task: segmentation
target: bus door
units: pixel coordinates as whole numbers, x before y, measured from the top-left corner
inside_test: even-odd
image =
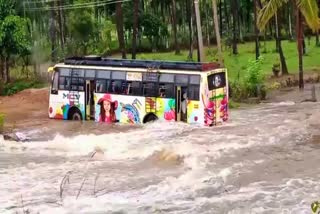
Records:
[[[182,121],[187,122],[187,87],[177,86],[176,87],[176,120],[178,121]]]
[[[86,119],[89,120],[94,120],[95,113],[95,109],[94,96],[95,84],[93,80],[86,80],[86,95],[85,93],[86,101],[85,99],[86,105]]]

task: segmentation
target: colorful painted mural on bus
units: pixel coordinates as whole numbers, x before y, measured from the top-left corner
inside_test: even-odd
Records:
[[[163,119],[169,121],[175,121],[176,117],[175,106],[175,99],[165,98],[157,98],[156,101],[156,115],[160,120]]]
[[[64,91],[60,91],[56,96],[51,96],[51,106],[49,106],[49,118],[60,119],[68,120],[68,115],[70,108],[75,107],[81,112],[82,116],[82,118],[84,118],[85,112],[84,101],[84,97],[83,93],[77,92]]]
[[[201,118],[200,103],[199,101],[188,101],[187,112],[187,122],[190,123],[199,123]]]
[[[208,81],[206,76],[203,76],[202,78],[202,82],[203,82],[201,91],[202,91],[200,99],[203,106],[204,113],[204,125],[209,126],[213,125],[213,124],[215,120],[216,113],[215,102],[210,99],[212,96],[212,92],[211,94],[208,88]]]
[[[204,109],[204,124],[207,126],[215,125],[219,123],[221,123],[227,120],[228,118],[228,100],[227,87],[223,87],[214,89],[213,90],[209,90],[208,85],[208,79],[204,76],[202,80],[203,84],[201,97],[201,101],[203,105]]]
[[[141,116],[145,115],[144,111],[142,107],[143,105],[143,101],[141,97],[141,101],[137,98],[131,103],[120,103],[121,108],[120,113],[120,121],[121,123],[138,124],[142,123],[142,119]]]
[[[216,102],[217,110],[217,121],[219,122],[223,122],[228,120],[228,99],[227,90],[226,88],[222,88],[217,90],[217,95],[211,99],[214,100]]]
[[[121,97],[121,95],[101,94],[96,94],[95,99],[96,106],[95,109],[95,120],[99,122],[111,123],[118,122],[129,124],[138,124],[142,123],[143,118],[140,118],[145,115],[145,109],[144,98],[130,97]]]

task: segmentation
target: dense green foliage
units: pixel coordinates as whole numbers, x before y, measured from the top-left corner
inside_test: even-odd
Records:
[[[197,32],[193,0],[61,0],[57,1],[53,0],[0,0],[0,77],[5,82],[9,81],[10,67],[13,71],[20,67],[24,77],[37,77],[41,72],[40,65],[49,63],[55,63],[68,56],[81,55],[96,55],[120,57],[127,57],[137,50],[137,58],[143,59],[185,60],[197,61]],[[311,28],[316,29],[317,13],[316,4],[320,4],[320,0],[292,1],[282,0],[281,7],[277,7],[277,20],[273,17],[275,13],[265,7],[278,1],[244,0],[217,0],[217,13],[222,44],[224,63],[229,71],[229,78],[232,83],[240,82],[246,90],[250,87],[250,92],[243,94],[257,95],[255,84],[262,84],[252,75],[246,83],[246,71],[252,74],[261,74],[272,75],[272,68],[276,66],[283,69],[282,62],[286,61],[289,73],[294,73],[298,70],[298,57],[296,49],[296,44],[289,41],[295,41],[297,36],[295,31],[296,15],[294,2],[298,2],[301,10],[307,19],[307,23],[313,23]],[[206,61],[214,61],[218,59],[216,46],[216,34],[214,30],[213,7],[211,0],[201,0],[199,3],[202,34],[205,47]],[[320,67],[318,62],[315,58],[319,53],[319,45],[318,32],[309,30],[309,26],[304,26],[304,66],[308,71]],[[259,14],[260,21],[264,11],[268,22],[263,23],[266,31],[257,31],[254,24],[256,20],[255,11]],[[260,54],[264,58],[263,63],[255,63],[257,48],[261,49]],[[279,43],[282,39],[284,57],[279,57]],[[256,38],[258,42],[258,47],[252,43]],[[30,75],[30,67],[35,73]],[[310,4],[314,10],[308,9]],[[300,2],[310,2],[306,4]]]
[[[1,95],[9,96],[14,94],[20,91],[30,88],[41,88],[47,85],[43,83],[42,82],[30,80],[20,79],[20,80],[10,83],[3,85],[5,86],[1,89],[0,94]]]

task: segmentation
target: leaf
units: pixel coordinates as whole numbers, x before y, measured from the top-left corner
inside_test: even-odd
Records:
[[[319,202],[316,201],[311,204],[311,208],[314,214],[318,209],[319,207]]]
[[[318,4],[317,4],[316,0],[296,0],[297,6],[298,7],[305,18],[306,21],[308,25],[314,32],[320,29],[320,20],[318,16],[319,12]]]
[[[287,0],[269,0],[264,7],[259,11],[257,23],[259,29],[262,31],[266,28],[265,27],[269,21],[275,14],[278,10],[280,8],[286,3],[289,1]]]

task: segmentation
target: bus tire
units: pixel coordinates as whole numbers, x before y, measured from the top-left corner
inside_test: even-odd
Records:
[[[75,108],[71,108],[69,111],[68,116],[68,120],[73,120],[77,121],[82,120],[82,116],[80,111],[79,109],[74,107]]]
[[[153,122],[154,121],[158,120],[158,117],[154,114],[151,113],[151,114],[146,115],[143,121],[143,123]]]

